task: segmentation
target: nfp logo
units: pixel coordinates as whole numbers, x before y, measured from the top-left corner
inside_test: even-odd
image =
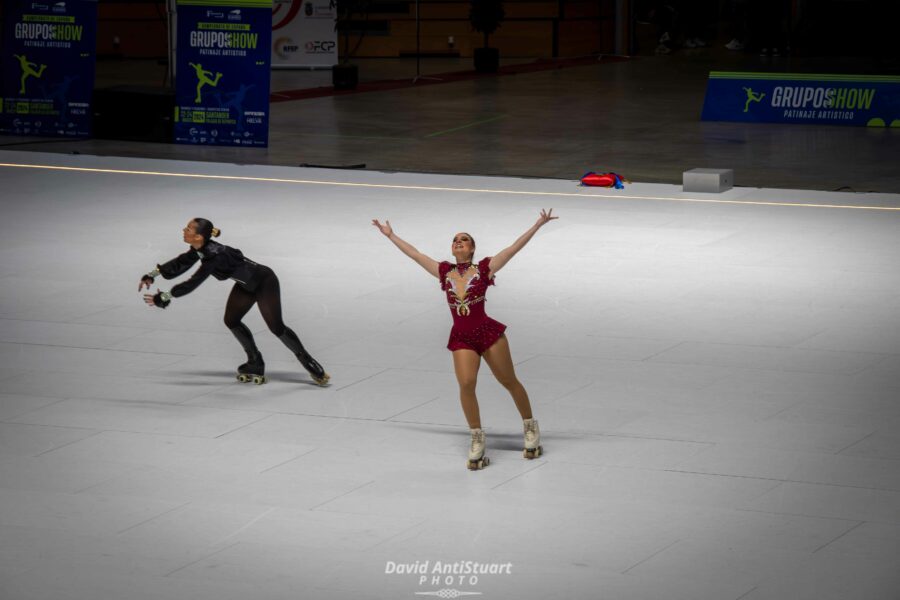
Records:
[[[211,18],[222,19],[225,17],[224,13],[216,11],[211,10],[207,10],[206,13],[206,18]]]
[[[50,6],[46,4],[32,3],[31,5],[31,9],[34,10],[40,10],[45,11],[49,10]]]
[[[295,53],[299,50],[299,46],[289,37],[282,37],[275,40],[273,47],[275,54],[282,59],[287,59],[290,55]]]

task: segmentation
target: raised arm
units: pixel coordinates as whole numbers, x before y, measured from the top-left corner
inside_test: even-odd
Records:
[[[544,225],[552,220],[559,218],[552,216],[552,209],[546,211],[542,209],[539,217],[535,224],[524,233],[511,245],[493,256],[489,264],[489,269],[493,275],[497,272],[517,253],[526,245],[537,231]]]
[[[379,229],[381,233],[387,237],[392,242],[406,255],[412,259],[421,266],[429,273],[439,279],[439,263],[433,259],[422,253],[413,246],[404,240],[398,237],[393,231],[389,221],[382,224],[377,219],[373,219],[372,224]]]

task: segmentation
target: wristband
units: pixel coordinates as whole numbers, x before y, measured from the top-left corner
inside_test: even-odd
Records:
[[[166,308],[170,304],[172,296],[169,292],[158,291],[153,297],[153,301],[154,305],[160,308]]]

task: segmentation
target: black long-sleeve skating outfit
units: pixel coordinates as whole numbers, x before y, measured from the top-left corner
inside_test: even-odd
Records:
[[[240,250],[211,240],[199,249],[191,248],[173,259],[157,266],[160,275],[167,280],[183,275],[200,260],[200,267],[189,279],[174,286],[169,293],[175,299],[193,291],[211,275],[219,280],[231,279],[235,281],[227,302],[224,319],[225,324],[237,339],[247,354],[249,361],[240,367],[238,371],[263,375],[264,363],[249,328],[241,320],[254,304],[258,304],[260,312],[270,331],[280,339],[298,358],[317,383],[324,385],[330,379],[319,363],[309,355],[296,334],[283,323],[279,280],[272,269],[246,258]]]
[[[200,249],[191,248],[173,259],[157,267],[161,275],[166,279],[172,279],[181,275],[201,260],[201,266],[188,280],[173,287],[170,293],[172,297],[179,297],[190,293],[211,275],[220,280],[233,279],[248,292],[255,292],[266,275],[270,273],[274,275],[270,268],[247,259],[240,250],[210,240]]]

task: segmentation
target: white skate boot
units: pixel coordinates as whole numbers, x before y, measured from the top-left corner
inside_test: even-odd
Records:
[[[468,470],[479,470],[487,466],[490,462],[488,457],[484,456],[485,446],[485,435],[482,429],[471,429],[471,443],[468,455]]]
[[[533,459],[542,455],[543,449],[540,443],[540,433],[537,419],[523,419],[524,431],[524,447],[523,456],[527,459]]]

